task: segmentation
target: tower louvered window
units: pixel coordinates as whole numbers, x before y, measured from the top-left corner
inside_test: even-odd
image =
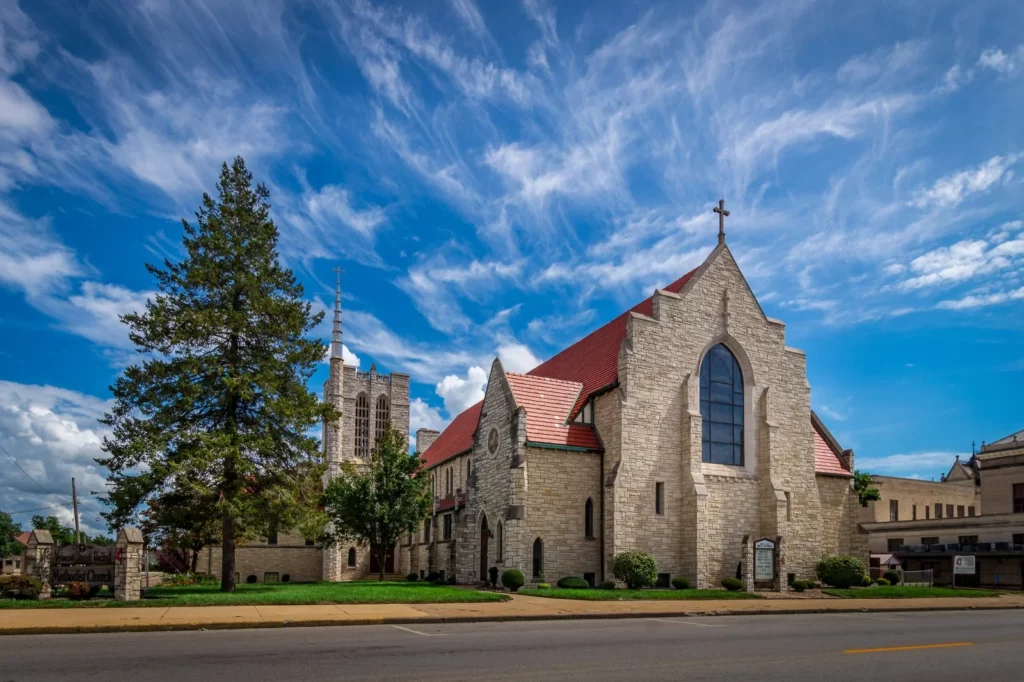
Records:
[[[360,394],[356,400],[355,417],[355,457],[366,459],[369,455],[369,409],[368,400],[366,394]]]
[[[377,399],[375,415],[375,445],[383,436],[390,419],[390,407],[387,397],[382,395]]]

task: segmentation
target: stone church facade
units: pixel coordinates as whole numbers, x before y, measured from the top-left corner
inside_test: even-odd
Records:
[[[642,550],[656,557],[662,582],[681,575],[698,588],[716,587],[724,577],[740,577],[754,589],[754,543],[763,539],[775,544],[771,580],[757,586],[779,589],[788,578],[812,578],[816,562],[828,554],[850,554],[867,561],[867,540],[858,523],[858,498],[852,488],[853,452],[842,449],[811,409],[804,352],[786,345],[785,324],[764,314],[720,233],[720,242],[703,264],[526,374],[510,373],[494,360],[483,400],[456,417],[442,433],[421,431],[418,436],[435,492],[434,515],[401,543],[402,571],[443,572],[464,584],[481,581],[490,567],[519,569],[533,583],[574,575],[595,583],[611,578],[613,557],[627,550]]]

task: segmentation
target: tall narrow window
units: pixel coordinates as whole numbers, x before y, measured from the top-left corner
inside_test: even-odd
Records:
[[[448,541],[452,539],[452,514],[447,514],[442,518],[444,519],[443,524],[444,540]]]
[[[945,508],[945,514],[947,518],[954,518],[954,505],[948,503]]]
[[[912,520],[917,520],[917,505],[915,504],[916,505],[912,505]]]
[[[588,498],[585,504],[585,538],[594,538],[593,506],[592,499]]]
[[[496,540],[497,561],[503,561],[503,524],[500,520],[498,524]]]
[[[534,578],[540,578],[543,574],[543,544],[541,539],[537,538],[533,544],[533,555],[532,559],[533,569],[532,574]]]
[[[424,539],[424,543],[430,544],[431,540],[431,530],[432,520],[433,519],[429,518],[424,521],[423,535]]]
[[[348,552],[347,562],[349,567],[356,567],[356,551],[354,548],[350,548]]]
[[[1013,513],[1020,513],[1024,512],[1024,483],[1017,483],[1012,486]]]
[[[890,500],[889,507],[889,521],[898,521],[899,509],[898,500]]]
[[[701,364],[700,377],[700,409],[702,420],[702,461],[707,462],[739,466],[744,464],[743,450],[744,438],[743,434],[744,416],[743,378],[739,365],[731,351],[721,343],[710,349]]]
[[[957,508],[957,517],[964,517],[965,515],[965,506],[963,505],[958,505]]]
[[[976,514],[976,510],[974,506],[968,506],[967,508],[968,516],[973,518]]]
[[[660,515],[664,515],[664,482],[656,482],[655,509],[656,514]]]
[[[357,397],[355,411],[355,436],[354,440],[355,456],[362,459],[367,459],[369,455],[369,408],[367,396],[364,392]]]
[[[386,396],[382,395],[377,398],[375,413],[375,445],[382,438],[390,421],[390,409],[389,402]]]
[[[943,508],[941,503],[935,503],[934,507],[935,511],[935,518],[938,519],[943,517]]]

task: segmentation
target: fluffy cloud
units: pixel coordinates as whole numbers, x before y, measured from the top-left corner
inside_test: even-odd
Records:
[[[410,443],[414,448],[416,444],[415,437],[417,430],[423,428],[441,431],[447,425],[447,421],[441,415],[438,409],[420,398],[415,398],[410,403]]]
[[[971,195],[987,191],[1006,176],[1008,172],[1021,158],[1021,153],[1004,156],[995,156],[975,168],[960,171],[939,179],[931,187],[918,191],[910,203],[915,207],[922,209],[937,208],[951,208],[957,206]]]
[[[453,417],[483,399],[488,377],[487,371],[478,365],[468,368],[465,378],[453,374],[445,377],[436,385],[436,393],[443,399],[446,411]]]
[[[527,372],[541,363],[533,354],[527,346],[522,343],[511,342],[500,345],[497,350],[498,356],[506,370],[510,372],[523,373]]]

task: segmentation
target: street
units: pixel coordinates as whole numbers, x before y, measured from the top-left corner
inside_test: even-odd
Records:
[[[44,682],[50,680],[129,679],[246,681],[411,679],[422,680],[630,680],[827,679],[831,682],[898,677],[931,680],[1021,680],[1020,643],[1024,638],[1024,611],[1002,611],[833,614],[521,622],[438,625],[395,625],[151,633],[15,636],[0,637],[0,682]]]

